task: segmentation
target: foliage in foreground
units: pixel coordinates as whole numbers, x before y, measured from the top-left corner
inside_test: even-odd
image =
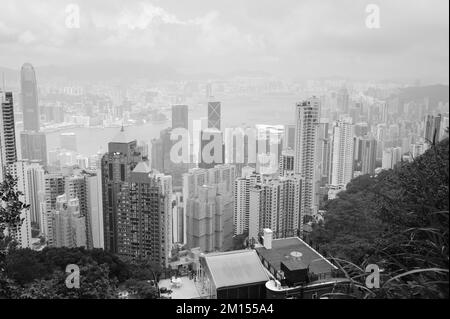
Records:
[[[41,251],[35,251],[28,249],[15,249],[9,252],[6,258],[4,271],[0,273],[0,298],[60,299],[78,298],[83,299],[117,299],[120,288],[127,288],[136,291],[135,298],[157,298],[158,290],[149,283],[159,274],[152,271],[158,267],[146,262],[138,262],[132,263],[124,262],[115,255],[100,249],[87,250],[83,248],[45,248]],[[80,289],[67,289],[65,282],[68,275],[65,271],[68,264],[77,264],[80,269]]]
[[[410,163],[402,163],[393,170],[385,171],[374,177],[366,175],[355,178],[348,186],[346,191],[339,193],[338,198],[327,203],[324,222],[314,225],[310,238],[316,248],[329,258],[333,259],[347,277],[353,279],[355,285],[363,290],[362,297],[391,298],[449,298],[449,201],[448,197],[449,175],[449,140],[446,139],[430,148],[427,152]],[[365,266],[372,263],[377,264],[382,270],[382,285],[380,289],[373,291],[364,290]]]

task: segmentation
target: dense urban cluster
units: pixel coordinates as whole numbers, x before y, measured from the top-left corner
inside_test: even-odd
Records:
[[[383,258],[377,249],[388,249],[384,245],[405,240],[392,234],[420,227],[434,229],[436,221],[429,216],[437,214],[438,225],[448,225],[448,86],[411,86],[381,83],[376,84],[329,80],[294,83],[262,78],[224,80],[167,82],[132,85],[128,88],[96,84],[61,87],[50,81],[38,89],[36,73],[32,65],[26,62],[20,72],[20,87],[15,91],[1,91],[0,144],[3,212],[1,239],[14,241],[2,246],[0,294],[18,298],[214,298],[331,298],[337,294],[363,298],[364,290],[355,290],[355,281],[348,273],[348,263],[366,266],[367,262],[380,263],[386,272],[407,271],[419,267],[409,259],[401,269],[382,263]],[[258,103],[250,100],[266,98],[292,114],[289,122],[279,122],[279,110],[273,110],[273,123],[263,124],[225,120],[228,104],[242,99],[254,105],[247,111],[258,113]],[[105,135],[108,144],[89,155],[81,152],[90,142],[89,132],[81,141],[76,132],[80,130],[114,130],[114,136]],[[443,256],[434,256],[424,268],[442,269],[426,280],[441,279],[443,268],[448,280],[448,231],[439,228],[443,241]],[[64,287],[65,264],[80,264],[83,291],[72,291]],[[448,296],[448,288],[433,286],[437,297]],[[401,290],[382,292],[383,297],[403,297]],[[18,214],[20,221],[7,219],[13,212]],[[418,243],[419,253],[432,252]],[[292,96],[299,97],[293,104],[286,103]],[[148,134],[147,126],[161,130]],[[238,104],[242,112],[247,112],[244,102]],[[424,184],[435,193],[421,189]],[[188,138],[174,133],[187,132]]]

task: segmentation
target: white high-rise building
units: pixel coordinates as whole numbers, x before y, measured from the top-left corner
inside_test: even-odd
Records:
[[[184,200],[183,196],[181,192],[174,192],[172,195],[172,239],[173,243],[184,243],[184,227],[185,229],[184,220]]]
[[[91,243],[93,248],[104,248],[104,238],[103,215],[102,191],[101,174],[100,169],[97,169],[95,174],[86,177],[86,181],[87,207],[89,213],[87,218],[90,218],[90,225],[91,239]]]
[[[315,192],[316,184],[315,180],[316,176],[315,171],[316,156],[317,134],[320,111],[320,99],[316,97],[313,97],[305,101],[296,104],[296,112],[295,157],[295,164],[294,173],[301,175],[304,179],[304,184],[302,188],[302,203],[301,205],[302,215],[313,215],[317,212],[318,208],[315,204],[316,190]]]
[[[193,198],[198,196],[198,190],[200,186],[207,184],[208,178],[208,172],[206,169],[194,168],[190,169],[188,173],[183,174],[183,220],[178,220],[178,223],[183,223],[181,224],[186,225],[186,221],[187,201],[188,198]],[[186,228],[184,225],[183,234],[183,238],[179,241],[186,245],[187,232],[186,234]]]
[[[270,180],[266,180],[251,187],[249,193],[249,238],[257,238],[264,228],[268,228],[272,229],[278,238],[298,236],[298,232],[302,232],[301,203],[302,185],[303,179],[298,175],[290,175],[292,176],[280,177]]]
[[[19,200],[27,205],[29,202],[28,179],[27,171],[29,163],[28,161],[18,161],[8,166],[8,172],[13,178],[17,180],[16,191],[22,192],[22,195],[19,196]],[[14,232],[16,241],[21,248],[32,248],[31,219],[31,215],[29,207],[28,209],[23,209],[20,215],[22,222],[20,229],[10,231]]]
[[[232,244],[233,226],[233,198],[231,193],[226,190],[225,183],[211,184],[201,186],[198,191],[199,197],[190,198],[186,199],[187,203],[187,210],[186,214],[187,218],[187,244],[189,248],[199,247],[204,252],[220,251],[231,248]]]
[[[331,168],[331,177],[330,184],[336,186],[341,185],[345,186],[353,178],[353,160],[354,156],[353,152],[354,140],[353,142],[354,130],[351,117],[345,117],[335,123],[333,129],[332,155]]]
[[[249,219],[250,189],[258,183],[261,182],[261,175],[253,173],[245,177],[237,178],[234,183],[234,235],[240,235],[246,233],[249,229]]]
[[[81,216],[79,202],[77,198],[70,198],[64,194],[57,197],[56,202],[56,207],[52,212],[50,221],[52,224],[52,230],[49,235],[52,239],[52,247],[67,247],[71,248],[78,247],[86,247],[86,226],[85,217]]]
[[[100,174],[99,170],[95,171],[85,171],[75,170],[69,175],[65,176],[65,192],[69,198],[76,198],[79,200],[80,212],[80,216],[85,217],[86,225],[86,232],[87,248],[102,248],[104,239],[103,238],[103,211],[101,196],[101,181],[99,175]]]
[[[398,163],[402,160],[402,156],[401,147],[393,147],[391,148],[386,149],[383,151],[382,162],[382,169],[393,169],[397,163]]]
[[[217,165],[211,168],[207,169],[196,168],[190,169],[188,173],[183,174],[183,220],[178,219],[178,223],[182,224],[184,228],[183,231],[183,243],[186,243],[187,236],[186,229],[187,222],[186,218],[188,199],[195,199],[199,197],[199,189],[205,185],[213,185],[222,184],[223,192],[234,194],[235,188],[236,167],[234,165],[227,164],[223,165]]]
[[[45,225],[42,224],[42,215],[45,214],[45,172],[42,166],[38,163],[32,163],[27,164],[27,176],[28,184],[27,193],[28,203],[30,206],[31,221],[39,226],[41,233]]]
[[[41,233],[45,236],[49,245],[53,245],[53,239],[50,235],[53,231],[52,214],[56,207],[56,203],[57,197],[64,194],[65,190],[65,177],[61,174],[56,173],[52,174],[44,174],[45,186],[45,191],[44,195],[45,205],[45,213],[41,215],[41,225],[43,225],[43,229],[41,229]]]

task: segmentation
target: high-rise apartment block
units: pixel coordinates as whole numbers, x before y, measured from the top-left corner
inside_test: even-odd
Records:
[[[398,163],[402,160],[402,156],[401,147],[390,147],[392,148],[388,148],[383,151],[382,164],[382,168],[385,169],[393,169],[397,163]]]
[[[0,118],[0,150],[1,156],[0,160],[1,172],[2,174],[0,178],[2,178],[9,166],[17,161],[16,140],[15,129],[14,112],[14,108],[13,97],[12,92],[0,92],[1,111]]]
[[[163,267],[168,267],[172,244],[172,177],[151,170],[145,162],[139,162],[130,173],[129,177],[118,195],[117,208],[117,253],[126,258],[135,259],[146,259],[159,264]]]
[[[301,204],[302,185],[303,179],[298,175],[293,175],[280,178],[264,180],[260,183],[256,183],[249,191],[249,238],[258,239],[263,229],[268,228],[272,229],[278,238],[297,236],[302,231]]]
[[[52,225],[49,235],[53,247],[69,247],[67,248],[83,247],[87,247],[86,238],[86,224],[85,217],[81,216],[80,213],[79,200],[75,198],[70,198],[65,194],[56,197],[56,206],[51,214],[51,218],[49,221]]]
[[[244,177],[238,178],[234,181],[234,234],[237,235],[248,233],[249,229],[250,207],[250,191],[257,183],[261,182],[262,178],[260,174],[253,172]]]
[[[316,195],[316,174],[315,163],[317,162],[316,157],[317,134],[320,110],[320,98],[313,97],[308,100],[296,104],[296,112],[295,117],[296,121],[295,154],[295,167],[294,172],[304,178],[302,190],[302,216],[312,216],[317,210],[315,197]]]
[[[331,175],[330,184],[335,185],[341,185],[345,186],[353,177],[353,143],[354,129],[351,118],[343,118],[334,124],[333,131],[332,153],[331,170]]]
[[[363,174],[368,174],[372,175],[375,173],[376,163],[377,142],[375,138],[368,136],[362,137],[355,137],[354,151],[355,157],[355,171],[359,171]]]
[[[183,176],[183,197],[185,210],[186,240],[188,245],[192,248],[198,246],[207,251],[220,250],[231,247],[233,228],[233,202],[234,182],[236,174],[236,170],[235,165],[218,165],[209,169],[192,169]]]
[[[189,248],[200,247],[202,252],[222,251],[226,246],[229,250],[232,247],[233,203],[232,193],[227,192],[224,184],[211,184],[200,186],[198,190],[198,196],[187,199],[186,225],[187,229],[187,244]]]
[[[108,151],[103,157],[101,163],[102,185],[103,216],[104,222],[104,242],[105,250],[115,253],[118,252],[118,205],[119,196],[125,187],[129,182],[130,174],[138,163],[142,160],[142,156],[137,147],[137,141],[129,138],[122,128],[118,135],[108,145]]]

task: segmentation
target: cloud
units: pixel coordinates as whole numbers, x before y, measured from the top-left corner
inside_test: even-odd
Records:
[[[17,0],[3,0],[0,27],[0,59],[5,66],[18,67],[26,60],[38,65],[79,63],[106,60],[140,61],[165,64],[189,72],[204,72],[217,73],[243,69],[268,72],[288,76],[318,76],[335,75],[365,77],[418,77],[427,76],[448,80],[448,0],[374,0],[380,7],[381,29],[368,29],[365,25],[366,14],[365,7],[373,1],[335,0],[314,1],[310,0],[249,0],[230,3],[224,0],[160,1],[111,0],[106,1],[73,0],[80,8],[80,29],[69,29],[65,25],[67,3],[56,0],[33,1]]]

